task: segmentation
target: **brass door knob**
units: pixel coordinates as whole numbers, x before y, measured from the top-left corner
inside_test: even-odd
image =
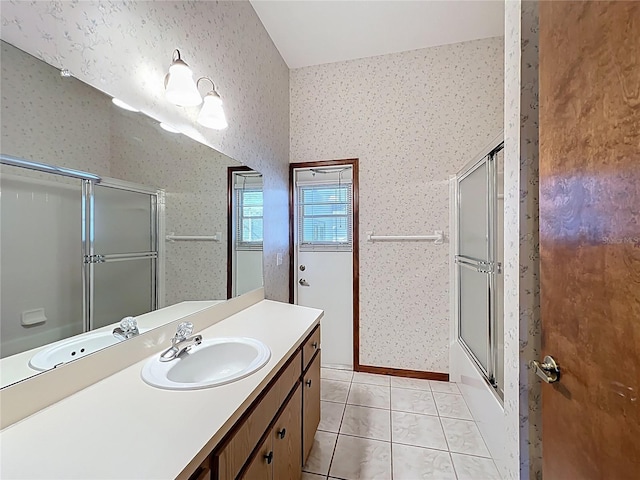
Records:
[[[560,368],[556,361],[551,356],[547,355],[544,359],[543,363],[541,363],[536,360],[530,361],[530,367],[534,369],[536,374],[544,381],[547,383],[554,383],[560,380]]]

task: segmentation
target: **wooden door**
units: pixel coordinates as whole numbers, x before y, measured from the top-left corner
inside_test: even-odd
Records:
[[[274,454],[272,446],[272,438],[270,434],[260,446],[256,455],[251,461],[242,475],[241,478],[245,480],[274,480],[273,469]]]
[[[303,407],[302,426],[303,454],[302,463],[305,463],[313,446],[315,434],[320,421],[320,357],[322,352],[320,351],[315,357],[303,378]]]
[[[274,479],[300,480],[302,468],[302,396],[300,384],[298,382],[294,395],[292,396],[276,422],[272,432],[273,451],[274,455],[273,472]]]
[[[560,382],[543,386],[543,473],[545,480],[566,479],[638,479],[640,474],[640,2],[557,2],[540,2],[540,202],[542,355],[552,355],[561,367]]]

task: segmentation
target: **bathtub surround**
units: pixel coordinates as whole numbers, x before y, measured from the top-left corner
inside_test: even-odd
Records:
[[[188,132],[190,136],[263,173],[265,193],[265,289],[267,298],[286,301],[288,297],[288,234],[279,226],[287,224],[288,216],[289,73],[288,69],[254,11],[248,2],[92,2],[1,2],[2,39],[60,68],[67,68],[79,79],[147,113],[155,118]],[[215,131],[196,125],[197,110],[173,106],[164,97],[163,79],[169,65],[167,58],[178,47],[197,75],[212,74],[224,103],[229,127],[223,131]],[[276,265],[276,253],[286,256],[281,266]]]
[[[360,364],[395,369],[448,373],[449,331],[448,246],[423,243],[370,243],[366,241],[366,230],[381,235],[423,235],[439,229],[448,233],[448,177],[457,171],[502,128],[503,60],[503,42],[501,37],[291,70],[291,162],[300,162],[358,157],[360,165]]]

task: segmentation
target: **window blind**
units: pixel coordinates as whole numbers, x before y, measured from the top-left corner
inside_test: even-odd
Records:
[[[239,250],[262,250],[263,246],[263,193],[261,188],[241,188],[236,190],[236,207],[237,211],[236,234],[236,248]]]
[[[352,183],[333,183],[326,184],[298,185],[298,242],[301,250],[352,250],[353,217],[352,212]]]

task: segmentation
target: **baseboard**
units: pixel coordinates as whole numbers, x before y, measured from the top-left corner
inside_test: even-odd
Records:
[[[367,373],[404,377],[420,379],[424,379],[440,381],[449,381],[449,373],[444,373],[435,372],[412,370],[400,369],[388,367],[382,367],[363,365],[357,365],[354,370],[357,371]]]

